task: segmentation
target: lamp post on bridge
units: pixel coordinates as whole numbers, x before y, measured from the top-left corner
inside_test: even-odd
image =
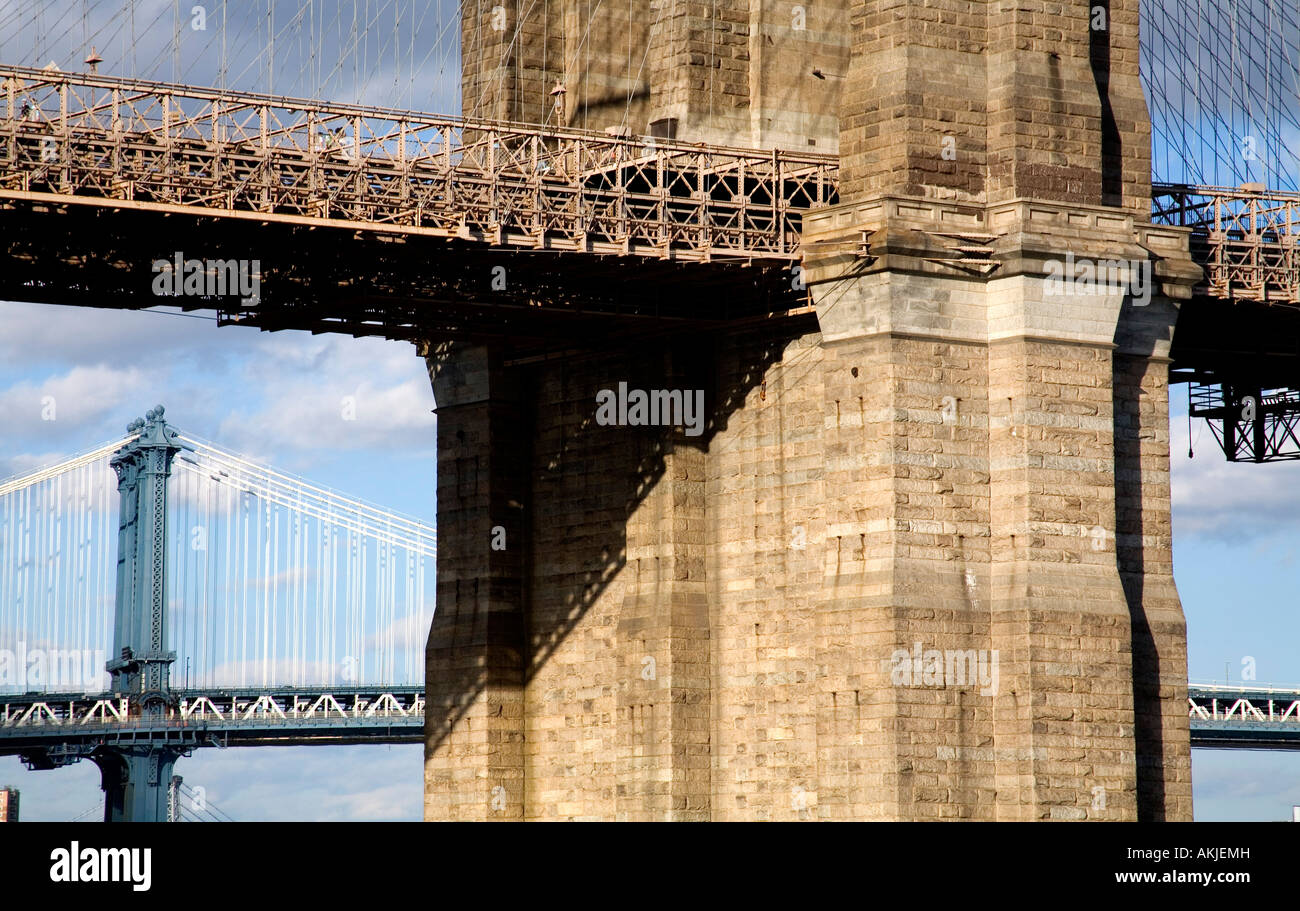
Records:
[[[107,664],[113,691],[131,699],[133,712],[144,724],[165,719],[170,699],[170,666],[177,656],[167,648],[167,538],[166,533],[167,485],[175,455],[186,447],[163,419],[164,409],[161,404],[127,426],[128,432],[140,435],[116,453],[110,463],[117,474],[120,501],[113,658]],[[128,747],[118,746],[98,748],[91,757],[100,767],[105,798],[105,821],[165,821],[169,815],[169,786],[175,761],[185,750],[173,747],[147,744]]]

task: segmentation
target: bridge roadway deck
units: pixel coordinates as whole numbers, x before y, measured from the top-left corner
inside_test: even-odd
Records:
[[[500,246],[699,260],[720,257],[796,259],[800,211],[834,200],[837,159],[832,156],[726,148],[658,139],[456,118],[97,76],[0,66],[0,83],[6,86],[0,130],[4,146],[0,193],[9,198],[104,204],[172,213],[203,210],[226,217],[290,222],[488,242]]]
[[[236,688],[177,690],[163,719],[141,718],[137,704],[117,694],[35,694],[0,696],[0,755],[29,755],[60,746],[84,754],[97,746],[124,746],[143,743],[171,744],[178,747],[382,743],[414,743],[423,741],[424,713],[423,687],[294,688]]]
[[[141,720],[131,701],[114,694],[29,694],[0,696],[0,755],[30,755],[68,750],[81,756],[99,745],[162,743],[185,747],[376,743],[415,743],[423,741],[424,703],[422,687],[196,689],[176,691],[174,703],[162,721]],[[1300,690],[1189,685],[1188,702],[1193,747],[1300,750]]]
[[[1263,687],[1235,687],[1223,685],[1188,685],[1189,713],[1193,746],[1240,749],[1300,750],[1300,690]]]
[[[264,296],[254,304],[229,294],[177,297],[177,304],[270,329],[301,328],[414,338],[553,337],[559,318],[571,338],[584,317],[611,315],[660,330],[808,312],[807,291],[791,290],[790,267],[799,261],[803,212],[838,203],[838,160],[833,156],[736,148],[509,123],[0,65],[0,298],[138,308],[169,302],[151,294],[151,262],[200,249],[262,260]],[[1300,305],[1300,196],[1263,190],[1163,185],[1154,189],[1152,220],[1193,228],[1193,248],[1208,272],[1203,294],[1220,301]],[[663,293],[687,281],[693,295]],[[597,334],[608,340],[611,324],[605,318]],[[706,314],[690,302],[715,301]]]

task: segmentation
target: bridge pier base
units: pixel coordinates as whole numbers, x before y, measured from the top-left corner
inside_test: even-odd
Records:
[[[506,724],[523,804],[509,818],[746,819],[1190,819],[1185,627],[1171,571],[1167,371],[1176,308],[1197,278],[1184,230],[1150,226],[1150,125],[1138,72],[1138,7],[1070,1],[1011,4],[845,0],[852,36],[839,106],[839,205],[805,212],[799,247],[816,317],[721,332],[692,353],[680,339],[483,370],[497,353],[431,352],[439,429],[439,599],[429,646],[426,816],[457,818],[466,799],[485,817],[501,754],[466,747]],[[703,433],[596,420],[599,395],[620,383],[641,390],[701,389],[709,405]],[[448,707],[492,690],[457,688],[462,664],[512,687],[497,714],[459,716]],[[498,427],[480,406],[442,410],[444,401],[489,400],[481,376],[516,389],[520,419]],[[486,552],[489,510],[524,522],[523,552],[501,561]],[[507,613],[509,669],[494,676],[496,613]],[[499,604],[481,594],[508,564]],[[502,513],[506,490],[523,512]]]
[[[896,665],[862,682],[875,692],[857,727],[831,748],[843,756],[845,743],[870,742],[887,758],[856,805],[846,791],[821,794],[829,814],[856,818],[1129,819],[1190,818],[1190,757],[1185,705],[1185,629],[1172,575],[1168,474],[1168,352],[1177,309],[1170,296],[1186,296],[1192,279],[1182,233],[1140,224],[1113,209],[1017,201],[988,208],[915,198],[882,197],[809,215],[805,241],[817,251],[805,263],[828,353],[828,448],[858,455],[826,466],[830,528],[849,530],[865,505],[879,516],[846,551],[841,536],[822,611],[840,610],[838,664],[865,667],[890,650],[918,650],[911,676]],[[925,673],[923,654],[987,654],[999,679],[972,681]],[[1052,280],[1068,253],[1071,261],[1122,264],[1120,284]],[[988,266],[959,262],[955,245],[987,249]],[[870,236],[869,250],[853,252],[852,237]]]
[[[1153,355],[1139,353],[1148,344],[1139,340],[1152,329],[1135,321],[1114,356],[1116,512],[1116,560],[1130,611],[1134,679],[1133,694],[1137,780],[1138,819],[1154,821],[1191,821],[1192,815],[1190,737],[1187,703],[1187,648],[1186,625],[1173,575],[1169,477],[1169,362],[1162,346],[1152,345]]]
[[[171,749],[155,747],[135,748],[114,748],[97,750],[91,757],[101,771],[101,785],[105,795],[104,822],[168,822],[169,787],[175,763],[182,753]]]
[[[442,819],[463,820],[522,819],[524,806],[524,557],[528,550],[524,505],[527,500],[529,438],[514,376],[503,368],[497,350],[446,346],[428,357],[438,413],[438,513],[456,532],[442,536],[438,551],[437,610],[427,645],[426,813]]]
[[[1183,232],[1149,227],[1106,208],[1016,204],[993,211],[929,201],[888,199],[809,215],[806,263],[818,320],[720,335],[693,347],[674,339],[627,350],[512,366],[490,348],[446,348],[428,353],[439,412],[439,605],[429,642],[425,815],[430,819],[1190,819],[1185,628],[1172,576],[1169,508],[1167,355],[1177,304],[1188,283]],[[679,427],[608,426],[595,419],[602,389],[698,389],[707,397],[707,428],[696,438]],[[1048,263],[1063,252],[1154,263],[1146,298],[1126,287],[1048,294]],[[991,273],[954,269],[943,233],[958,215],[1001,226]],[[870,266],[845,240],[871,230]],[[504,530],[505,549],[493,550],[493,529]]]

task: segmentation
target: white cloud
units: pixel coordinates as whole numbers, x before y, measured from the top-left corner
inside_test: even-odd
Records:
[[[193,352],[219,331],[215,322],[153,312],[84,308],[32,303],[0,301],[0,318],[6,329],[0,336],[0,363],[12,368],[48,364],[79,365],[102,364],[121,367],[155,363],[184,350]]]
[[[1285,529],[1300,527],[1300,462],[1252,463],[1228,463],[1207,425],[1199,419],[1193,421],[1194,458],[1188,459],[1188,434],[1186,417],[1171,419],[1171,484],[1175,535],[1181,538],[1185,536],[1230,540],[1240,540],[1276,534]]]
[[[211,323],[165,315],[0,302],[6,332],[0,342],[0,370],[9,385],[0,395],[0,423],[7,431],[0,453],[0,474],[5,477],[50,464],[120,434],[127,422],[159,402],[167,406],[167,417],[178,429],[279,468],[307,475],[344,453],[364,454],[367,450],[433,460],[434,434],[433,398],[424,366],[409,343],[289,332],[270,334],[237,327],[218,329]],[[55,421],[44,420],[53,404]]]
[[[0,481],[7,480],[28,474],[66,460],[74,454],[69,451],[47,451],[36,453],[22,453],[6,457],[0,457]]]
[[[290,337],[260,344],[257,358],[249,359],[246,380],[262,392],[257,404],[227,414],[218,431],[223,444],[259,458],[268,451],[298,450],[301,457],[321,449],[333,451],[375,449],[433,450],[434,440],[433,396],[424,368],[410,345],[371,339],[355,340],[332,338],[304,342]]]
[[[423,649],[427,641],[433,612],[431,604],[427,613],[411,614],[396,620],[383,630],[370,634],[365,641],[365,648],[370,649],[378,649],[387,647],[390,641],[398,652],[409,649]]]
[[[1285,821],[1290,819],[1292,806],[1300,805],[1300,753],[1223,750],[1194,750],[1192,754],[1195,821]]]
[[[423,809],[421,745],[417,744],[328,747],[284,747],[244,750],[200,750],[176,766],[188,786],[204,786],[209,802],[238,821],[275,820],[332,821],[357,820],[420,820]]]
[[[101,426],[132,401],[144,398],[150,386],[141,370],[133,367],[119,368],[96,365],[73,367],[65,373],[42,380],[23,380],[0,392],[0,426],[5,426],[7,434],[38,439],[65,438],[88,425]],[[87,448],[104,440],[85,439],[79,448]]]

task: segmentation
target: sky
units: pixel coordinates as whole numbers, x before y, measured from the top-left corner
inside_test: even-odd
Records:
[[[1185,386],[1174,386],[1171,395],[1171,479],[1173,511],[1175,579],[1188,626],[1188,674],[1191,682],[1227,682],[1233,685],[1270,684],[1300,689],[1300,621],[1296,593],[1300,577],[1300,461],[1258,465],[1226,462],[1204,421],[1195,421],[1189,433],[1194,457],[1188,458],[1188,430]],[[1289,820],[1291,806],[1300,805],[1300,752],[1281,752],[1193,749],[1194,812],[1197,820]],[[1254,681],[1242,676],[1254,664]]]
[[[162,402],[172,423],[193,434],[374,503],[430,520],[434,519],[434,403],[423,364],[409,344],[292,332],[270,334],[162,312],[128,313],[0,303],[0,478],[39,467],[121,435],[127,420]],[[357,31],[348,15],[358,3],[206,3],[205,29],[176,17],[172,0],[0,0],[0,61],[78,67],[87,45],[95,44],[106,59],[102,71],[258,89],[271,79],[278,92],[452,112],[457,109],[459,49],[451,2],[373,3],[375,28]],[[1243,667],[1254,664],[1256,682],[1300,685],[1300,621],[1294,593],[1300,580],[1300,464],[1236,465],[1225,463],[1206,427],[1193,425],[1189,437],[1182,387],[1175,387],[1171,411],[1175,575],[1188,623],[1190,680],[1241,682]],[[422,797],[419,745],[205,750],[181,761],[176,771],[226,814],[239,820],[419,819]],[[1300,753],[1196,750],[1193,754],[1196,819],[1289,819],[1291,805],[1300,805]],[[27,819],[72,819],[99,805],[97,770],[86,762],[53,772],[28,772],[12,757],[0,759],[0,783],[20,787]],[[42,399],[57,401],[57,419],[42,421]],[[342,419],[344,399],[356,403],[355,421]]]

